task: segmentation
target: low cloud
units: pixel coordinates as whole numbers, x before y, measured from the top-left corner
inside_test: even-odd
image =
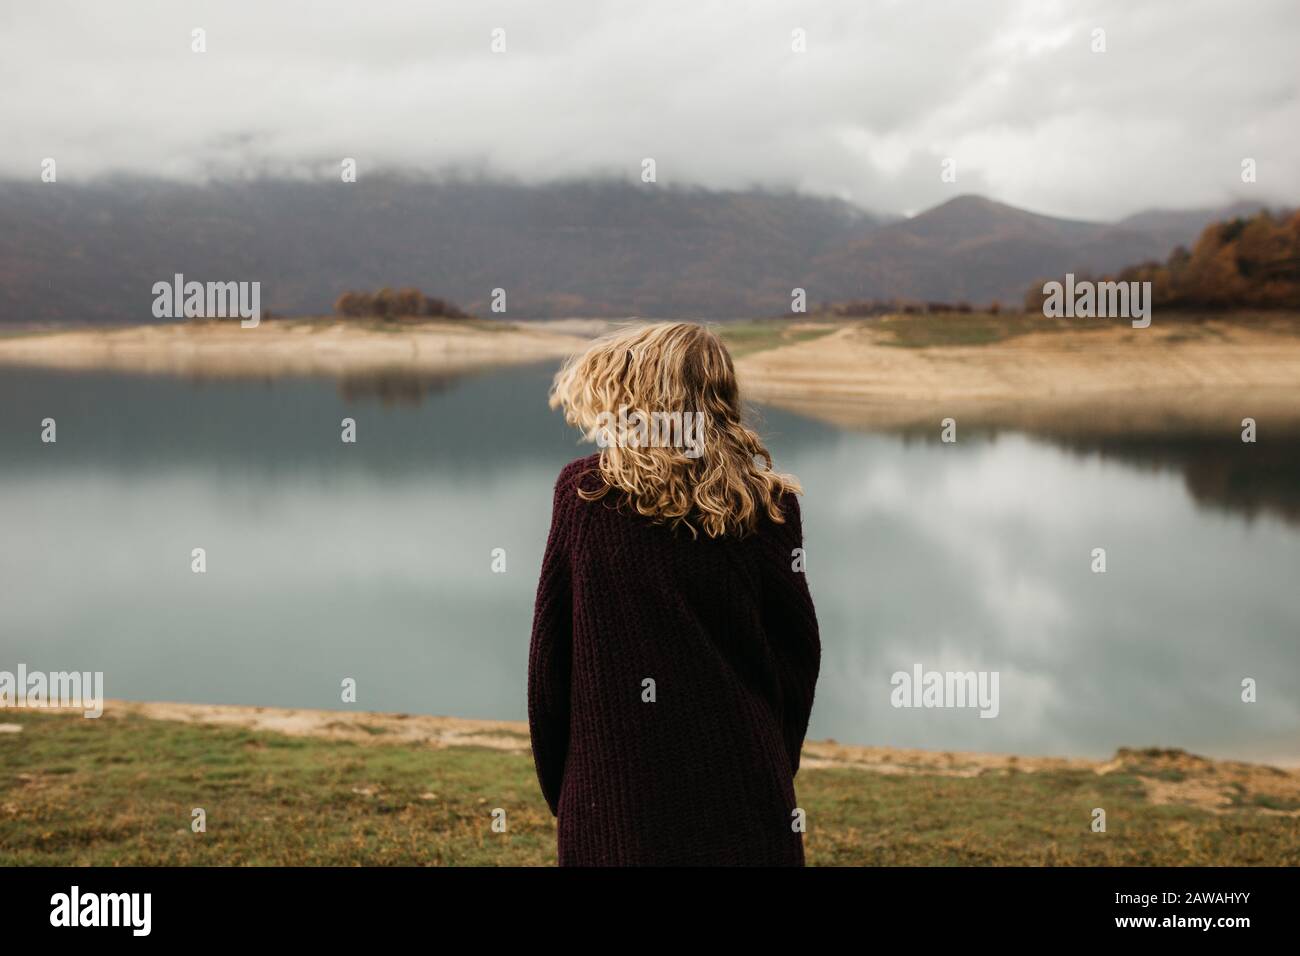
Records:
[[[56,158],[61,183],[122,171],[193,180],[219,176],[335,174],[342,156],[356,157],[362,173],[388,168],[481,173],[534,182],[588,175],[638,177],[642,157],[655,158],[660,183],[739,188],[760,185],[838,196],[875,210],[906,213],[970,191],[1053,214],[1106,219],[1142,208],[1210,206],[1241,197],[1293,203],[1300,192],[1300,77],[1293,65],[1300,38],[1300,9],[1290,0],[1261,0],[1246,6],[1199,0],[1069,3],[1040,0],[785,4],[554,2],[535,4],[488,2],[134,2],[128,5],[85,0],[26,5],[0,12],[0,125],[0,176],[38,178],[43,157]],[[1239,166],[1247,156],[1258,162],[1258,183],[1242,184]],[[940,164],[955,158],[958,182],[940,181]],[[194,28],[206,30],[206,53],[190,51]],[[505,30],[506,53],[490,51],[493,29]],[[806,31],[807,52],[791,51],[795,29]],[[1092,52],[1094,29],[1105,30],[1106,52]]]

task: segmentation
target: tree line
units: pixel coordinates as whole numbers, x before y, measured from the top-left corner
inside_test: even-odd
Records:
[[[1175,249],[1165,262],[1151,261],[1129,267],[1101,281],[1151,282],[1152,303],[1158,307],[1177,309],[1270,308],[1300,308],[1300,210],[1275,214],[1264,210],[1253,216],[1212,223],[1205,228],[1190,250],[1181,246]],[[1026,311],[1041,311],[1044,294],[1040,283],[1028,291],[1025,303]]]
[[[471,318],[469,314],[443,299],[427,296],[418,289],[409,287],[396,290],[386,287],[375,292],[352,290],[343,292],[334,303],[335,314],[350,318],[373,317],[385,318],[436,317],[456,319]]]

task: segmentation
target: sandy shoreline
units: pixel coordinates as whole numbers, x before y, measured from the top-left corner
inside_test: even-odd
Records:
[[[1251,417],[1271,429],[1300,435],[1300,337],[1294,317],[1273,321],[1167,322],[1142,331],[1115,324],[1014,335],[989,344],[901,347],[893,342],[892,321],[767,321],[771,334],[756,348],[741,348],[736,365],[746,399],[784,408],[843,427],[890,430],[937,430],[942,419],[952,417],[961,425],[1089,435],[1188,432],[1223,434],[1240,431],[1242,417]],[[370,324],[321,318],[269,320],[250,330],[231,322],[203,322],[21,334],[0,339],[0,365],[216,378],[287,376],[365,377],[392,374],[439,375],[566,358],[614,323],[599,318],[502,323],[477,320]]]
[[[1019,335],[993,344],[912,348],[889,344],[889,334],[878,324],[847,324],[817,338],[746,356],[736,363],[747,397],[846,427],[893,430],[925,429],[937,433],[942,419],[952,417],[960,424],[1031,431],[1067,431],[1075,435],[1189,432],[1239,433],[1244,416],[1290,432],[1300,431],[1300,335],[1277,329],[1210,322],[1188,326],[1166,325],[1139,331],[1116,325]]]
[[[1207,759],[1178,750],[1120,748],[1110,760],[923,750],[847,745],[831,740],[805,743],[802,764],[803,769],[842,769],[893,775],[923,775],[966,777],[1072,771],[1133,774],[1140,778],[1152,802],[1194,806],[1218,812],[1238,804],[1243,793],[1285,804],[1300,801],[1300,768],[1282,768],[1236,761]],[[118,720],[131,717],[252,730],[373,745],[399,745],[425,747],[484,747],[528,757],[531,752],[526,722],[371,712],[141,701],[106,700],[102,720]],[[1300,817],[1300,810],[1269,810],[1281,816]]]
[[[587,340],[584,324],[568,322],[488,325],[482,322],[427,321],[378,327],[327,319],[266,320],[255,328],[243,329],[235,322],[192,322],[137,326],[107,330],[88,329],[33,333],[0,339],[0,364],[78,371],[105,370],[141,374],[236,378],[284,375],[341,377],[390,372],[441,374],[561,358],[581,348]]]

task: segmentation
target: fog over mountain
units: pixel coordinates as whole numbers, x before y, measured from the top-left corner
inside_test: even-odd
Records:
[[[413,285],[483,313],[492,288],[506,288],[511,316],[582,315],[728,316],[783,313],[796,286],[813,302],[880,297],[1020,302],[1028,283],[1044,275],[1107,269],[1164,256],[1226,210],[1295,205],[1300,194],[1300,6],[1292,0],[1254,0],[1245,6],[1213,0],[1031,0],[773,3],[743,5],[674,0],[639,5],[611,0],[389,2],[172,0],[52,0],[0,10],[0,322],[148,320],[149,287],[179,272],[203,280],[261,280],[264,306],[283,312],[322,312],[344,288]],[[344,183],[341,170],[354,161],[358,179]]]
[[[1300,6],[1292,0],[1089,0],[949,0],[701,3],[696,0],[552,0],[544,4],[488,0],[352,2],[348,0],[131,0],[46,0],[0,10],[0,176],[36,181],[43,158],[56,159],[61,183],[84,183],[113,172],[200,182],[210,178],[337,174],[342,157],[355,157],[363,178],[383,170],[472,173],[539,185],[573,179],[638,177],[644,157],[656,159],[658,184],[742,191],[756,186],[840,198],[867,209],[906,215],[972,192],[1055,216],[1108,221],[1142,210],[1216,207],[1238,200],[1291,203],[1300,193]],[[1240,181],[1243,158],[1256,160],[1257,182]],[[939,178],[945,159],[953,159],[956,183]],[[204,52],[193,52],[193,31],[203,30]]]

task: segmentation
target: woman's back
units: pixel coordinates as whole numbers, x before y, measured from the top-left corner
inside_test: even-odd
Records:
[[[793,826],[796,807],[793,779],[811,707],[820,654],[815,614],[796,550],[802,547],[798,502],[792,493],[780,498],[783,524],[762,515],[753,534],[710,537],[640,515],[620,494],[587,501],[578,491],[600,491],[599,456],[594,455],[566,466],[556,485],[552,528],[540,580],[530,658],[529,713],[539,780],[558,822],[561,864],[801,864],[802,837]]]

